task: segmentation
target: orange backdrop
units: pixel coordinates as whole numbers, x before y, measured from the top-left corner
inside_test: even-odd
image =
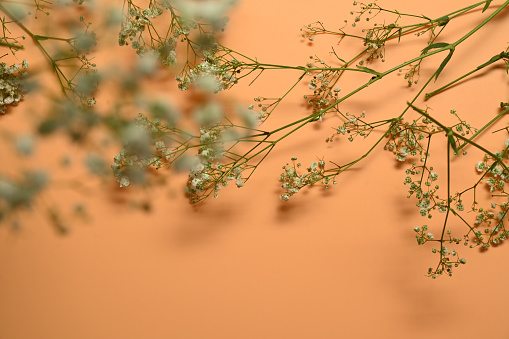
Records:
[[[281,167],[295,155],[305,164],[323,157],[342,163],[355,159],[369,146],[369,141],[324,143],[336,121],[332,117],[287,139],[274,150],[244,188],[229,187],[221,191],[221,196],[198,206],[190,206],[181,192],[186,176],[166,171],[159,173],[168,183],[147,193],[134,187],[119,191],[114,183],[88,178],[77,159],[71,176],[93,187],[85,192],[52,189],[51,198],[64,204],[84,201],[90,216],[87,222],[77,220],[66,237],[57,235],[37,209],[23,217],[23,229],[16,233],[0,228],[0,338],[100,338],[233,338],[476,338],[480,337],[509,338],[504,325],[508,298],[503,287],[509,283],[509,271],[504,264],[509,255],[506,245],[482,253],[476,249],[461,251],[468,264],[456,270],[454,277],[425,278],[427,268],[436,264],[430,246],[417,246],[412,228],[428,221],[420,217],[414,201],[407,199],[404,170],[391,153],[380,150],[360,163],[358,167],[339,176],[339,184],[327,190],[315,187],[300,193],[286,203],[279,201]],[[223,43],[263,62],[303,65],[311,54],[327,57],[332,44],[347,55],[350,44],[339,45],[333,38],[318,38],[312,45],[299,37],[301,26],[319,20],[333,28],[341,27],[353,8],[351,1],[293,1],[242,0],[232,12]],[[494,69],[427,102],[435,114],[444,116],[453,108],[464,118],[479,124],[496,111],[496,104],[508,96],[507,77],[503,69]],[[416,93],[399,75],[379,82],[346,102],[345,111],[358,112],[365,110],[368,118],[395,116]],[[462,46],[436,85],[436,89],[485,58],[499,52],[507,40],[507,10],[486,29],[479,32],[474,44]],[[245,83],[220,96],[248,106],[256,96],[281,96],[300,74],[290,71],[268,72],[250,87]],[[380,6],[433,17],[448,13],[466,2],[433,0],[421,2],[379,0]],[[267,123],[273,126],[306,114],[302,98],[306,85],[302,84]],[[56,168],[55,148],[76,156],[82,152],[57,137],[39,146],[39,156],[33,159],[43,167]],[[116,46],[115,31],[109,39],[100,40],[96,57],[99,69],[100,61],[136,58],[132,49]],[[460,178],[475,179],[476,152],[471,157],[454,162],[456,183],[461,186]],[[406,60],[422,48],[422,41],[387,51],[387,65]],[[486,14],[459,18],[443,41],[461,36],[467,26],[482,20]],[[178,103],[180,93],[173,82],[163,78],[148,84]],[[122,202],[130,198],[153,201],[150,212],[142,212]],[[0,120],[24,130],[26,116],[19,112]],[[439,171],[444,173],[445,137],[433,158]],[[498,146],[504,135],[493,141],[488,135],[480,141]],[[100,92],[97,101],[108,100],[108,93]],[[7,170],[9,161],[1,160],[0,168]],[[438,216],[429,225],[440,225]],[[429,76],[431,66],[422,71]],[[378,69],[389,67],[378,62]],[[494,1],[490,13],[500,1]]]

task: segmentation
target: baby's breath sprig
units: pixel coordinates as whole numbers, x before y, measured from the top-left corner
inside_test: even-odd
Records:
[[[38,14],[40,13],[46,15],[50,15],[49,8],[51,4],[51,2],[44,0],[33,0],[34,5],[35,9],[35,13],[29,12],[26,14],[30,15],[34,14],[35,19],[38,19]]]
[[[257,103],[256,105],[257,111],[255,108],[255,104],[252,104],[247,108],[252,111],[256,118],[263,122],[270,116],[270,114],[274,109],[280,103],[283,98],[267,98],[259,96],[253,99]]]
[[[61,91],[68,100],[77,102],[84,107],[89,107],[95,104],[95,99],[92,94],[96,90],[98,77],[95,68],[96,65],[89,59],[87,55],[96,45],[96,37],[95,32],[90,29],[91,22],[85,23],[84,18],[80,17],[80,22],[85,28],[77,32],[71,38],[47,35],[41,35],[34,32],[27,26],[23,22],[19,17],[19,13],[15,12],[9,7],[0,3],[0,11],[12,19],[11,23],[14,23],[27,33],[34,43],[40,50],[48,60],[60,84]],[[40,8],[39,2],[35,0],[36,8]],[[51,48],[60,52],[54,53],[50,53]],[[75,60],[75,67],[70,67]],[[21,10],[16,7],[16,11]],[[48,44],[52,44],[50,48]]]
[[[46,171],[39,170],[39,171],[30,170],[22,173],[16,177],[0,175],[0,223],[5,222],[11,222],[15,230],[18,226],[18,214],[31,208],[34,204],[37,198],[46,187],[49,179]]]
[[[150,118],[140,113],[136,121],[136,131],[130,131],[127,135],[139,135],[135,140],[127,140],[121,152],[114,157],[114,163],[112,167],[121,187],[129,186],[133,182],[144,183],[144,170],[150,166],[159,169],[164,167],[190,171],[186,192],[191,202],[196,204],[211,195],[218,196],[220,190],[233,180],[238,188],[243,187],[246,182],[263,159],[263,155],[270,151],[273,147],[274,142],[267,140],[269,134],[256,129],[257,121],[262,118],[258,113],[244,109],[239,110],[236,117],[227,118],[224,114],[226,109],[216,102],[210,102],[194,110],[195,123],[199,126],[197,134],[182,129],[174,117]],[[243,154],[237,149],[239,143],[256,145],[246,151],[244,146]],[[232,118],[243,121],[243,124],[232,123]],[[260,146],[265,146],[259,151]]]
[[[392,119],[377,121],[370,122],[366,120],[366,112],[364,111],[359,115],[357,116],[348,112],[344,114],[338,110],[339,115],[345,120],[343,124],[335,128],[335,133],[326,139],[326,142],[332,142],[337,135],[348,135],[348,140],[352,142],[358,137],[367,138],[372,132],[381,127],[388,124],[391,124],[394,120]]]
[[[140,56],[153,56],[167,66],[177,64],[177,51],[179,43],[184,45],[186,57],[180,72],[176,77],[180,90],[187,90],[191,84],[195,84],[213,92],[217,92],[230,86],[235,83],[235,69],[237,68],[235,58],[227,59],[228,51],[221,50],[218,46],[215,35],[224,29],[227,19],[224,12],[236,1],[228,0],[219,1],[207,7],[191,1],[161,1],[151,0],[147,8],[143,8],[131,0],[124,0],[124,16],[119,36],[119,45],[131,45]],[[161,28],[163,20],[167,23]]]
[[[337,183],[331,176],[326,174],[325,166],[326,164],[324,160],[312,161],[304,173],[300,174],[298,169],[303,166],[300,162],[296,163],[297,159],[295,156],[291,158],[292,163],[291,165],[287,163],[283,168],[283,173],[281,173],[279,180],[282,184],[282,187],[286,192],[280,195],[280,199],[284,201],[288,201],[292,195],[296,194],[304,187],[313,185],[317,183],[323,184],[325,188],[329,188],[330,183],[337,184]]]
[[[434,126],[430,126],[430,120],[419,118],[411,122],[405,122],[401,119],[394,122],[391,129],[387,133],[388,140],[383,148],[394,153],[398,161],[404,162],[408,156],[418,156],[422,159],[428,158],[428,154],[423,144],[424,139],[429,138],[435,131]]]
[[[408,198],[410,198],[413,194],[418,201],[416,205],[419,209],[419,213],[423,216],[432,217],[431,210],[437,210],[442,213],[447,212],[446,200],[440,198],[438,194],[439,186],[435,182],[438,178],[438,172],[433,172],[433,167],[426,167],[426,164],[418,167],[414,161],[411,168],[407,169],[406,172],[407,176],[404,181],[404,184],[409,186],[409,193]],[[418,180],[414,180],[411,176],[417,176]]]
[[[19,50],[24,48],[23,44],[21,40],[25,40],[25,36],[14,36],[9,27],[16,24],[16,20],[9,20],[5,17],[1,17],[0,21],[2,28],[2,35],[0,38],[0,46],[8,47],[11,53],[11,54],[15,55]]]
[[[190,29],[181,23],[178,16],[172,15],[171,20],[170,28],[173,28],[174,32],[167,32],[171,33],[161,37],[152,22],[163,14],[163,8],[168,10],[173,9],[168,2],[165,6],[154,1],[150,1],[149,6],[144,9],[138,6],[132,1],[125,0],[124,3],[124,15],[119,36],[119,45],[131,45],[136,51],[141,56],[151,52],[166,65],[170,65],[176,63],[176,55],[175,48],[177,43],[177,39],[182,35],[189,34]]]
[[[467,140],[466,135],[478,131],[459,118],[455,110],[451,110],[451,114],[457,117],[460,123],[448,128],[426,112],[415,107],[410,106],[428,120],[437,124],[441,133],[445,133],[448,139],[448,149],[453,149],[455,154],[459,154],[457,145],[464,142],[486,153],[483,161],[479,161],[476,166],[477,171],[483,173],[482,177],[472,186],[459,193],[452,195],[450,189],[450,157],[447,161],[448,171],[447,183],[448,199],[437,202],[438,196],[435,191],[422,193],[422,186],[415,184],[410,177],[406,179],[404,183],[410,183],[412,188],[418,190],[418,194],[425,199],[420,199],[418,205],[421,209],[421,215],[426,215],[432,203],[442,212],[447,213],[442,229],[442,235],[439,240],[442,250],[433,252],[439,254],[440,258],[437,268],[429,271],[429,275],[433,277],[445,273],[452,274],[452,267],[467,261],[453,262],[449,258],[450,254],[444,244],[446,241],[458,244],[463,241],[466,247],[471,241],[475,244],[469,247],[478,246],[487,248],[504,240],[507,236],[503,220],[507,212],[507,202],[501,203],[502,211],[496,212],[477,207],[476,194],[477,186],[484,180],[489,188],[490,193],[499,190],[507,200],[507,195],[504,190],[505,182],[509,175],[508,168],[504,161],[507,157],[507,150],[509,141],[505,142],[503,151],[492,152],[473,141],[473,137]],[[473,193],[473,203],[472,210],[478,214],[473,225],[460,215],[464,208],[462,196],[471,189]],[[460,219],[467,228],[467,232],[463,236],[453,237],[450,230],[445,231],[449,227],[448,218],[449,212]],[[483,232],[477,228],[484,224],[491,225],[493,220],[497,225],[493,228],[485,228]],[[493,201],[490,206],[494,208],[498,205]],[[424,243],[421,236],[418,240],[419,244]],[[448,240],[444,237],[445,233],[449,236]],[[431,172],[428,177],[433,180]],[[414,175],[414,169],[409,170]]]

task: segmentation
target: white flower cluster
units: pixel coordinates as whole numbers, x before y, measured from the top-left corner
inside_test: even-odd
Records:
[[[131,7],[129,11],[129,20],[123,22],[121,28],[119,35],[119,46],[128,45],[131,40],[131,42],[144,31],[147,25],[150,25],[151,21],[149,20],[159,17],[163,12],[162,8],[154,7],[145,9],[141,11],[139,9]]]
[[[244,127],[245,126],[249,128],[253,128],[258,127],[260,123],[264,121],[265,112],[261,111],[254,110],[254,104],[250,104],[247,109],[242,108],[238,110],[238,114],[244,123]]]
[[[344,123],[336,128],[336,133],[330,137],[326,139],[326,142],[332,142],[336,135],[344,135],[348,134],[348,139],[351,143],[355,137],[360,136],[365,138],[370,134],[373,127],[369,124],[368,124],[363,121],[367,112],[363,111],[359,116],[352,115],[348,112],[344,115],[346,119]]]
[[[202,19],[213,26],[216,30],[222,29],[227,21],[226,13],[238,0],[202,0],[198,1],[192,0],[173,0],[173,2],[179,9],[184,16],[191,18]]]
[[[318,161],[312,161],[307,169],[307,173],[299,175],[298,170],[302,165],[301,163],[294,164],[297,159],[298,158],[294,157],[292,159],[293,165],[286,164],[283,168],[284,172],[280,176],[279,181],[282,182],[282,188],[287,192],[280,195],[280,199],[284,201],[288,201],[292,195],[298,193],[300,189],[306,186],[311,186],[311,185],[321,181],[327,189],[331,179],[324,174],[325,170],[325,161],[322,160]],[[337,183],[335,180],[333,184]]]
[[[200,132],[200,140],[201,146],[198,154],[191,165],[186,193],[190,196],[190,201],[196,203],[213,192],[214,197],[218,197],[218,191],[228,184],[228,181],[235,180],[238,187],[242,187],[244,183],[242,176],[242,168],[233,164],[224,165],[220,162],[224,155],[224,151],[223,135],[224,129],[217,125],[210,128],[201,127]]]
[[[5,114],[8,105],[17,105],[23,96],[23,88],[24,80],[23,78],[27,73],[23,71],[28,68],[28,62],[24,59],[21,64],[14,64],[8,67],[4,62],[0,63],[0,114]]]
[[[48,176],[46,172],[42,171],[32,171],[23,173],[23,178],[16,180],[0,176],[0,219],[3,211],[8,212],[21,207],[27,207],[31,205],[36,196],[48,184]]]
[[[252,99],[257,103],[256,106],[259,110],[255,110],[255,104],[248,105],[248,109],[251,110],[254,117],[257,121],[263,122],[268,119],[268,118],[272,112],[274,105],[281,101],[281,98],[267,98],[259,96]]]
[[[321,73],[316,76],[312,78],[308,86],[310,90],[315,90],[318,88],[323,91],[327,89],[330,84],[330,82],[329,81],[325,79],[325,74]],[[327,101],[323,101],[323,104],[328,104],[328,99]]]
[[[165,65],[172,65],[177,63],[176,45],[179,40],[188,44],[194,53],[206,51],[215,48],[214,35],[216,31],[224,29],[227,19],[224,14],[237,0],[202,1],[184,0],[163,0],[157,4],[151,1],[148,8],[142,9],[130,3],[119,33],[119,45],[131,45],[140,56],[154,56]],[[182,78],[180,88],[184,91],[192,82],[200,82],[202,86],[216,92],[221,89],[218,83],[222,82],[234,81],[235,79],[223,73],[218,77],[216,72],[205,63],[196,70],[192,70]],[[164,7],[171,16],[168,32],[159,34],[156,29],[155,20],[163,15]],[[197,38],[190,38],[194,31],[196,32]],[[196,64],[194,62],[186,63],[186,67]],[[187,55],[190,61],[192,56]]]
[[[305,95],[304,97],[313,108],[314,112],[319,112],[325,107],[330,106],[331,100],[335,101],[339,98],[338,94],[341,89],[337,86],[332,89],[333,85],[337,82],[336,73],[331,71],[323,70],[317,74],[310,71],[307,74],[312,77],[307,87],[314,92],[312,95]],[[328,68],[324,61],[320,60],[316,60],[321,64],[317,68]],[[307,63],[305,67],[311,69],[316,66],[312,63]]]
[[[427,215],[432,207],[430,198],[431,194],[428,192],[423,192],[422,194],[422,198],[420,199],[416,205],[416,206],[420,208],[420,214],[423,216]],[[410,189],[416,189],[418,188],[411,185]],[[419,185],[414,185],[417,186]]]
[[[118,181],[121,187],[126,187],[130,185],[131,181],[139,182],[143,182],[144,178],[144,171],[147,167],[152,166],[159,168],[163,165],[162,159],[167,159],[171,156],[166,154],[166,145],[161,140],[155,141],[155,136],[159,131],[159,124],[150,121],[140,113],[140,117],[135,120],[135,124],[128,126],[123,132],[124,146],[120,152],[114,156],[114,162],[111,166],[115,177],[119,178]],[[155,155],[154,149],[154,144],[157,151],[163,154],[163,157]]]
[[[365,61],[369,62],[373,60],[373,59],[380,58],[384,60],[385,43],[385,39],[379,39],[380,32],[378,32],[379,26],[374,28],[367,31],[364,45],[367,47],[367,52],[368,56]],[[385,27],[381,29],[386,29],[390,32],[391,28]],[[392,26],[394,27],[394,23]]]
[[[499,205],[502,210],[497,212],[479,208],[474,224],[479,226],[483,224],[487,226],[495,222],[496,226],[491,228],[487,227],[484,230],[484,234],[480,229],[474,232],[475,237],[474,241],[477,245],[481,245],[484,249],[488,247],[492,244],[498,244],[502,241],[507,239],[509,235],[509,231],[505,227],[503,220],[506,219],[509,209],[509,203],[503,202]],[[498,204],[492,203],[490,207],[496,208]],[[488,239],[484,239],[484,235],[488,235]]]
[[[477,214],[476,219],[474,223],[477,225],[483,224],[482,223],[494,218],[495,217],[495,213],[490,211],[480,209],[480,212]]]
[[[419,213],[423,216],[432,217],[432,211],[434,210],[443,213],[447,212],[448,208],[447,202],[439,197],[437,193],[439,189],[439,185],[435,183],[439,178],[438,173],[433,171],[433,167],[429,167],[424,168],[421,166],[416,166],[415,161],[411,167],[404,172],[408,175],[402,183],[409,186],[409,193],[408,198],[415,194],[415,198],[419,201],[415,204],[419,209]],[[425,177],[421,173],[423,170],[428,172],[427,180],[423,181],[421,179]],[[458,206],[462,207],[461,198],[458,202]],[[413,180],[412,176],[417,176],[417,180]]]
[[[85,164],[88,169],[92,174],[99,175],[103,175],[107,174],[107,166],[105,160],[99,154],[95,153],[89,153],[85,158]]]
[[[418,226],[413,228],[413,230],[417,233],[416,235],[416,239],[419,245],[421,245],[429,241],[434,239],[434,234],[430,232],[426,232],[428,231],[428,226],[426,225],[421,226],[423,227]]]
[[[491,193],[497,190],[503,191],[506,183],[509,179],[509,173],[499,164],[494,165],[489,163],[490,159],[492,161],[494,160],[490,155],[486,155],[483,161],[479,161],[475,166],[476,170],[481,173],[486,172],[485,177],[485,181],[489,188]],[[493,153],[500,159],[509,158],[508,150],[509,144],[509,138],[504,143],[504,150]]]
[[[174,37],[170,36],[165,39],[152,40],[150,43],[145,42],[142,35],[146,28],[153,29],[151,19],[155,19],[163,14],[163,9],[154,6],[141,10],[134,8],[130,8],[128,15],[128,19],[123,22],[119,34],[119,46],[131,44],[132,48],[136,49],[137,53],[141,56],[153,57],[160,60],[165,65],[177,64],[177,55],[175,50],[177,43],[177,39],[182,35],[188,35],[190,32],[190,28],[177,29],[173,31]]]
[[[131,181],[139,182],[143,182],[144,178],[144,171],[147,167],[152,166],[158,168],[162,166],[160,158],[156,156],[146,157],[140,157],[139,155],[131,153],[128,149],[128,145],[114,156],[114,162],[111,166],[113,170],[114,175],[118,180],[120,187],[126,187],[130,185]]]
[[[220,160],[222,158],[224,151],[222,138],[222,134],[223,130],[217,126],[208,129],[206,128],[200,128],[200,141],[203,145],[199,151],[200,156],[207,162],[212,162]]]
[[[414,156],[419,155],[421,156],[426,152],[420,142],[426,137],[422,134],[421,129],[427,127],[420,127],[415,121],[411,123],[412,124],[400,122],[391,130],[389,136],[390,140],[385,145],[384,149],[387,149],[395,154],[398,161],[404,162],[408,156]]]
[[[216,93],[224,89],[231,87],[237,80],[234,73],[228,70],[237,62],[234,60],[228,63],[224,63],[221,59],[214,56],[213,52],[205,51],[204,53],[204,57],[201,63],[195,68],[190,69],[184,76],[180,75],[176,76],[176,80],[179,82],[178,87],[181,90],[187,90],[191,84],[195,84],[200,88],[210,92]]]
[[[218,162],[209,162],[199,155],[195,159],[195,165],[191,168],[189,176],[188,184],[186,188],[186,192],[190,197],[191,202],[195,203],[201,200],[213,192],[213,197],[218,198],[218,193],[222,188],[227,186],[229,181],[235,180],[236,186],[239,188],[243,187],[245,183],[242,173],[243,169],[241,166],[227,166],[223,165]]]
[[[175,50],[177,42],[173,37],[169,37],[166,41],[160,43],[156,46],[151,46],[149,50],[138,41],[133,41],[132,46],[142,58],[146,58],[144,62],[152,60],[160,60],[161,63],[167,66],[173,65],[177,63],[177,54]]]

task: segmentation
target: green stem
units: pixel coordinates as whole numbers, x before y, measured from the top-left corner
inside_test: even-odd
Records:
[[[24,49],[24,46],[22,45],[17,45],[4,42],[0,42],[0,46],[16,49]]]
[[[502,53],[493,57],[487,62],[479,66],[473,70],[465,74],[453,81],[447,84],[432,92],[428,93],[425,95],[425,99],[428,99],[461,80],[478,71],[505,57],[508,58],[507,53],[502,52]]]
[[[448,142],[447,149],[447,209],[445,218],[442,230],[440,241],[440,256],[439,267],[442,263],[443,257],[442,246],[443,248],[444,237],[450,211],[450,201],[451,203],[450,194],[450,183],[451,179],[450,174],[450,152],[451,146]]]
[[[490,21],[506,7],[509,5],[509,0],[505,2],[502,5],[490,15],[478,25],[474,28],[468,33],[461,38],[459,40],[452,44],[455,47],[468,38]]]
[[[469,138],[470,141],[474,139],[482,132],[487,128],[493,124],[493,123],[499,119],[509,111],[509,107],[505,109],[492,119],[480,129],[473,135]],[[458,150],[460,150],[468,144],[468,142],[464,142],[461,146],[458,147]]]
[[[449,136],[449,134],[457,138],[462,140],[471,145],[481,150],[492,157],[495,161],[501,165],[505,171],[509,172],[509,168],[503,163],[501,158],[482,146],[471,140],[466,138],[459,134],[453,131],[451,128],[447,127],[432,117],[424,111],[416,107],[410,103],[408,103],[409,107],[412,107],[415,111],[424,116],[435,123],[445,131]]]
[[[53,37],[40,35],[32,35],[32,37],[36,40],[40,41],[47,40],[55,40],[69,42],[71,39],[57,37]]]
[[[8,11],[2,3],[0,3],[0,10],[4,12],[8,16],[15,21],[18,26],[23,30],[32,38],[34,42],[48,59],[59,80],[62,92],[67,98],[66,88],[60,79],[60,74],[65,78],[65,77],[56,64],[56,63],[39,41],[38,37],[41,37],[34,34],[19,20],[11,13]]]

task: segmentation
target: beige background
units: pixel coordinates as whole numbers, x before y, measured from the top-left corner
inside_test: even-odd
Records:
[[[288,203],[279,202],[280,187],[277,180],[282,166],[295,154],[304,164],[322,157],[343,163],[356,158],[370,141],[324,143],[336,121],[329,119],[321,125],[313,126],[281,143],[244,188],[227,187],[218,198],[196,207],[188,205],[180,190],[186,177],[168,172],[158,173],[168,177],[168,186],[155,189],[147,196],[136,188],[120,191],[111,183],[94,182],[97,188],[82,195],[71,190],[51,191],[51,198],[57,201],[85,201],[91,216],[89,223],[75,222],[68,237],[57,236],[39,209],[23,217],[23,230],[15,234],[0,228],[0,338],[306,338],[509,338],[505,324],[507,297],[504,286],[509,282],[506,244],[482,253],[476,249],[460,252],[469,261],[452,276],[434,280],[424,277],[427,267],[436,263],[429,247],[417,247],[412,227],[428,222],[417,215],[413,200],[405,199],[404,169],[390,153],[379,151],[339,178],[339,184],[327,191],[317,186],[299,194]],[[224,44],[269,63],[305,64],[309,54],[327,55],[332,39],[317,40],[313,48],[299,38],[300,26],[319,20],[336,29],[354,8],[349,1],[294,1],[243,0],[232,13]],[[497,112],[497,103],[508,98],[507,75],[500,69],[465,83],[426,103],[438,114],[445,115],[454,108],[465,118],[479,125]],[[475,44],[462,47],[435,88],[506,48],[508,10],[487,30],[479,31]],[[366,110],[368,117],[392,116],[401,111],[416,89],[406,87],[402,77],[392,77],[385,86],[378,83],[349,101],[351,113]],[[241,86],[232,90],[238,101],[248,105],[255,96],[279,96],[298,75],[289,70],[264,76],[251,87]],[[463,1],[404,2],[383,0],[379,5],[433,16],[442,15],[462,5]],[[305,90],[304,83],[271,120],[271,126],[305,115],[301,97]],[[480,159],[473,151],[470,157],[454,162],[457,173],[454,180],[477,178],[473,165]],[[155,202],[150,213],[136,211],[119,202],[132,196]],[[423,48],[411,42],[399,52],[389,52],[387,65],[375,64],[382,69]],[[40,162],[56,163],[50,154],[54,147],[70,147],[56,138],[40,146]],[[481,16],[472,15],[450,28],[449,41],[461,35],[468,22],[477,22]],[[435,167],[445,173],[443,145],[436,144]],[[481,140],[498,146],[507,135],[482,136]],[[131,58],[132,50],[114,47],[107,52]],[[174,83],[158,85],[177,96]],[[21,124],[14,114],[0,121]],[[441,225],[438,217],[429,225]],[[2,171],[9,165],[1,160]]]

